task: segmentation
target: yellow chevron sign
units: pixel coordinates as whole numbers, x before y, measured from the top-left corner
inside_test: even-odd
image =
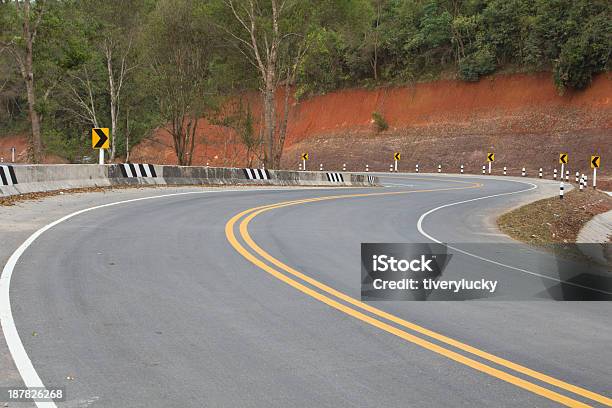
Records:
[[[495,154],[493,153],[488,153],[487,156],[487,161],[490,162],[494,162],[495,160]]]
[[[562,164],[567,164],[569,159],[567,153],[562,153],[560,154],[559,155],[559,163]]]
[[[110,149],[110,137],[109,128],[92,128],[92,148],[97,149]]]
[[[301,156],[302,160],[309,160],[309,154],[307,153],[303,153]]]
[[[394,156],[394,160],[398,161],[401,160],[401,153],[399,152],[395,152],[393,158]]]
[[[601,157],[599,156],[591,156],[591,168],[599,168],[600,166],[601,161]]]

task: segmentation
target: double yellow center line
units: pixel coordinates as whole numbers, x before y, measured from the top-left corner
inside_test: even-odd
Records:
[[[481,183],[463,183],[469,186],[462,187],[401,191],[324,196],[299,200],[288,201],[251,208],[235,215],[226,224],[225,231],[227,239],[237,252],[256,266],[283,282],[311,297],[335,309],[361,321],[462,364],[569,407],[589,407],[589,405],[517,376],[512,371],[577,395],[608,406],[612,406],[612,399],[580,387],[571,384],[494,355],[418,325],[376,308],[322,283],[276,259],[257,245],[249,234],[248,225],[255,217],[267,211],[295,205],[340,199],[381,196],[479,188]],[[453,350],[453,348],[508,369],[504,371]],[[243,241],[244,245],[236,238],[236,224],[238,224],[238,234]],[[439,344],[430,341],[435,339]]]

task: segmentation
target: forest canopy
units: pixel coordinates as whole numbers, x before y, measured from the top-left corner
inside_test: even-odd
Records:
[[[399,85],[445,78],[474,81],[496,72],[525,72],[548,71],[559,91],[587,88],[595,74],[609,70],[612,45],[612,2],[605,0],[194,0],[0,0],[0,135],[21,132],[31,134],[32,160],[38,161],[43,152],[57,154],[73,162],[83,160],[89,128],[108,123],[114,137],[111,159],[129,159],[129,148],[161,125],[172,134],[179,163],[188,164],[198,119],[204,117],[233,126],[253,125],[251,118],[220,119],[218,109],[226,97],[248,91],[260,92],[265,110],[260,136],[244,129],[235,129],[250,143],[249,149],[261,149],[261,160],[272,166],[280,162],[287,123],[287,106],[276,107],[270,99],[281,86],[301,98],[345,87]]]

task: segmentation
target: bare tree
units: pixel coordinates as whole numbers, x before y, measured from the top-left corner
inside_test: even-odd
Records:
[[[108,89],[110,105],[111,127],[112,138],[116,137],[117,128],[120,105],[120,98],[123,85],[128,73],[132,70],[136,68],[136,65],[129,65],[129,60],[132,44],[132,34],[129,33],[128,43],[122,50],[117,40],[110,36],[105,39],[103,44],[108,81]],[[110,161],[114,160],[116,153],[116,143],[111,143]],[[118,59],[118,66],[114,65],[115,54],[119,54]]]
[[[281,32],[281,21],[289,9],[288,0],[266,0],[261,3],[255,0],[224,0],[234,18],[238,23],[240,29],[235,31],[223,26],[219,26],[234,39],[240,51],[256,69],[261,82],[260,92],[263,100],[263,162],[267,167],[276,168],[280,165],[280,160],[286,134],[289,109],[289,100],[290,86],[295,78],[295,74],[306,49],[305,42],[306,37],[297,32]],[[275,96],[279,87],[284,82],[285,88],[284,110],[279,121],[277,113]],[[288,39],[301,38],[300,44],[288,44]]]
[[[17,63],[22,78],[25,84],[28,104],[28,108],[31,125],[31,136],[30,143],[32,160],[36,163],[40,162],[42,155],[41,124],[41,119],[39,114],[36,109],[37,99],[35,88],[35,82],[33,66],[33,47],[37,36],[37,32],[45,12],[45,0],[38,0],[32,5],[30,0],[15,0],[14,4],[22,25],[22,36],[15,36],[9,41],[0,42],[0,46],[7,50],[14,58]]]

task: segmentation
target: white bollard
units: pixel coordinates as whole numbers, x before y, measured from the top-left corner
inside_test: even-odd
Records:
[[[418,172],[419,174],[419,164],[416,164],[415,169],[417,174]]]
[[[526,175],[526,170],[524,166],[522,169],[522,177],[525,177]]]
[[[346,163],[344,163],[343,166],[342,170],[345,171],[346,171]]]
[[[441,173],[441,170],[442,166],[440,165],[438,165],[438,173]]]
[[[580,172],[579,174],[578,170],[575,174],[575,180],[577,184],[579,181]]]
[[[582,192],[583,192],[584,184],[584,174],[580,177],[579,184],[579,191]]]
[[[299,162],[298,169],[300,172],[302,169],[302,164],[303,163]]]
[[[505,165],[503,168],[503,175],[507,175],[507,168]]]
[[[543,169],[541,168],[539,168],[539,178],[542,178],[543,176]]]
[[[460,173],[463,174],[464,172],[464,167],[463,163],[460,167]]]
[[[368,172],[369,172],[369,167],[367,163],[366,166],[366,167],[365,171]]]
[[[553,179],[556,180],[557,180],[557,169],[554,169],[553,175]]]
[[[588,176],[586,173],[584,176],[584,187],[587,188],[588,186]]]
[[[559,193],[560,199],[563,199],[564,193],[564,184],[562,180],[560,183],[560,188]]]
[[[392,172],[393,172],[393,164],[391,164],[390,167],[389,171]]]
[[[483,175],[486,174],[486,167],[484,164],[482,167],[482,173]]]
[[[320,167],[320,171],[324,170],[323,169],[323,165],[321,162]]]
[[[568,182],[569,182],[569,172],[570,174],[569,170],[566,170],[566,174],[565,181]]]

